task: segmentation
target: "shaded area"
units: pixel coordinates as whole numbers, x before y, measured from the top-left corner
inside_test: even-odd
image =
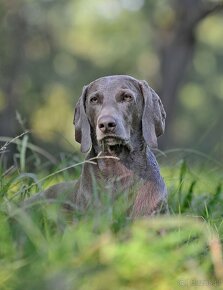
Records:
[[[178,1],[134,1],[128,0],[104,1],[94,0],[90,2],[84,0],[46,1],[6,0],[0,2],[0,37],[1,41],[0,52],[0,136],[15,136],[29,128],[39,143],[56,150],[68,150],[72,148],[73,140],[73,131],[72,122],[74,105],[77,100],[83,85],[103,75],[118,74],[129,74],[141,79],[146,79],[159,93],[167,112],[167,133],[161,138],[160,143],[162,149],[177,147],[190,147],[222,157],[222,132],[221,125],[223,121],[221,105],[223,98],[223,71],[222,44],[223,32],[222,1],[195,1],[190,0]]]

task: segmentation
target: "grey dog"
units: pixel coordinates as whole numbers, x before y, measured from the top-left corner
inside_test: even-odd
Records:
[[[157,148],[157,138],[164,132],[166,115],[161,100],[154,90],[150,87],[146,81],[141,81],[126,75],[115,75],[100,78],[85,86],[76,106],[74,120],[76,141],[81,144],[81,151],[84,153],[88,152],[79,180],[57,184],[29,199],[28,203],[41,199],[51,200],[57,198],[63,198],[64,204],[72,204],[80,208],[85,209],[92,203],[93,195],[93,186],[96,182],[102,186],[104,193],[115,197],[128,192],[134,195],[133,197],[129,212],[131,217],[144,216],[150,216],[159,213],[164,213],[168,211],[167,200],[167,192],[166,187],[160,173],[156,159],[150,148]],[[94,160],[94,162],[87,162],[90,160]]]

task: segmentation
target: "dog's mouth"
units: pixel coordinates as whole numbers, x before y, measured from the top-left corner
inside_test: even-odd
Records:
[[[120,137],[111,135],[113,136],[106,136],[102,139],[99,142],[102,148],[102,151],[106,153],[108,153],[112,155],[119,155],[126,150],[131,151],[132,151],[132,149],[130,143],[128,139],[124,139]]]

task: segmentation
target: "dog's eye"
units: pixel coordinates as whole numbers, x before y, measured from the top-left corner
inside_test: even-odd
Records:
[[[94,96],[90,98],[90,103],[95,104],[99,103],[98,102],[98,97],[96,96]]]
[[[132,101],[133,98],[132,95],[128,94],[123,94],[122,97],[122,101],[124,102],[128,102]]]

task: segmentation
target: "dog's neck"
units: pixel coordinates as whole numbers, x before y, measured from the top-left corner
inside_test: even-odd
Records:
[[[92,148],[85,161],[90,160],[94,161],[94,165],[90,162],[86,162],[83,167],[80,182],[80,187],[78,197],[78,201],[86,205],[91,201],[92,195],[92,189],[94,184],[104,189],[114,197],[118,194],[125,192],[132,192],[132,190],[136,190],[137,194],[144,194],[146,199],[149,196],[152,201],[158,198],[158,193],[163,192],[164,184],[161,176],[160,175],[158,164],[151,150],[145,146],[142,150],[130,151],[127,157],[118,159],[102,153],[98,156],[98,153]],[[95,184],[95,180],[97,180],[97,185]]]
[[[91,150],[87,158],[88,159],[93,158],[98,156],[95,161],[96,163],[96,167],[93,166],[99,175],[103,176],[108,179],[109,178],[113,178],[117,175],[120,179],[122,175],[123,176],[140,179],[149,180],[154,177],[157,177],[157,175],[160,175],[155,157],[149,148],[145,145],[124,155],[116,156],[109,155],[104,152],[100,152],[96,151],[94,147]]]

